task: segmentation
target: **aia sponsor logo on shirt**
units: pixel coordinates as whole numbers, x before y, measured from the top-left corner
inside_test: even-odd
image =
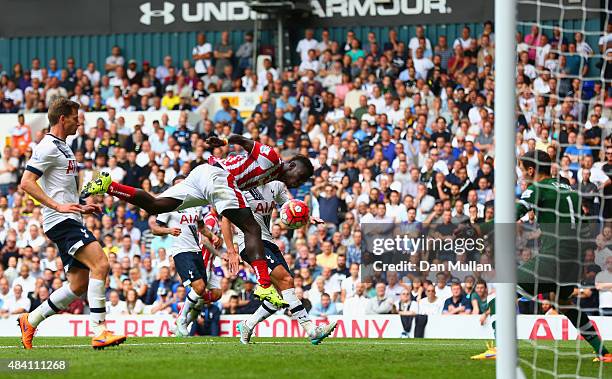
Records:
[[[180,224],[197,224],[200,219],[198,215],[188,214],[181,214],[181,217]]]
[[[72,159],[69,159],[68,162],[66,172],[67,175],[77,175],[78,169],[77,163],[76,160]]]
[[[257,203],[255,211],[256,213],[265,214],[272,212],[272,210],[276,208],[277,205],[274,200],[270,202],[259,202]]]

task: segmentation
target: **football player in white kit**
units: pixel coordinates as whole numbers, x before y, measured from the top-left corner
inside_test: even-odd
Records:
[[[277,152],[271,147],[239,135],[232,135],[227,138],[210,137],[205,141],[210,148],[226,146],[233,144],[241,146],[247,154],[230,155],[225,159],[216,159],[213,155],[209,159],[209,164],[202,164],[194,168],[182,183],[171,187],[156,197],[140,189],[114,182],[108,173],[103,173],[85,185],[82,191],[82,197],[106,193],[144,209],[150,214],[159,214],[196,206],[213,205],[222,216],[231,220],[245,235],[246,252],[249,256],[259,284],[254,291],[254,296],[262,300],[267,300],[280,307],[285,307],[289,304],[284,300],[272,285],[266,263],[260,229],[241,191],[275,180],[281,180],[291,188],[297,188],[312,176],[314,168],[307,157],[297,155],[287,162],[283,162]],[[239,259],[235,253],[228,257],[230,272],[237,272]]]
[[[270,231],[271,217],[272,211],[289,200],[287,188],[283,182],[273,181],[243,192],[256,220],[262,231],[262,238],[264,245],[264,254],[270,271],[270,276],[273,284],[289,304],[289,309],[291,313],[291,317],[299,323],[305,331],[312,344],[318,344],[332,333],[336,326],[335,321],[325,325],[315,326],[301,302],[296,295],[293,280],[293,275],[285,260],[281,251],[275,243]],[[275,313],[280,309],[265,299],[259,308],[247,319],[238,324],[237,328],[240,334],[240,342],[248,345],[256,325]],[[226,218],[222,219],[222,233],[229,250],[233,250],[231,222]],[[244,234],[239,231],[236,235],[241,258],[248,263],[250,263],[245,250]],[[313,223],[321,223],[319,219],[311,218]]]
[[[21,332],[21,338],[24,348],[31,349],[33,337],[37,327],[44,319],[67,308],[70,303],[86,292],[90,310],[91,326],[93,330],[92,347],[98,349],[123,343],[127,337],[114,334],[106,328],[105,318],[106,312],[105,284],[109,269],[109,262],[100,245],[91,232],[84,226],[81,214],[101,212],[101,208],[96,205],[81,204],[79,199],[77,162],[71,149],[65,142],[66,137],[75,134],[79,126],[78,115],[79,104],[64,98],[57,98],[52,101],[48,113],[50,131],[34,149],[32,157],[28,162],[21,181],[21,187],[32,197],[42,204],[43,228],[44,232],[57,246],[66,271],[68,281],[60,288],[54,291],[47,300],[30,313],[20,315],[18,322]]]
[[[189,325],[195,318],[204,304],[217,301],[222,295],[220,288],[220,278],[214,274],[213,256],[203,254],[200,233],[211,241],[215,247],[220,247],[222,240],[210,231],[203,222],[204,215],[202,207],[192,207],[181,210],[160,214],[156,217],[156,223],[152,226],[151,230],[154,235],[173,235],[172,245],[169,251],[174,260],[175,266],[184,287],[192,286],[190,291],[171,331],[175,335],[183,337],[189,335]],[[179,175],[173,179],[173,186],[183,181],[186,176]]]

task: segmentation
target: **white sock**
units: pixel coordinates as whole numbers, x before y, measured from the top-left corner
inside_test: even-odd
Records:
[[[70,283],[65,283],[64,285],[50,295],[48,299],[41,304],[33,311],[28,316],[28,321],[32,326],[36,327],[46,318],[57,313],[62,310],[66,309],[78,296],[70,289]]]
[[[197,319],[197,318],[205,304],[205,302],[201,297],[197,302],[195,306],[192,306],[192,307],[187,315],[187,325],[189,326],[190,323]]]
[[[278,311],[276,307],[266,300],[265,300],[259,308],[251,315],[245,320],[247,328],[254,329],[259,322],[263,321]]]
[[[95,335],[97,336],[103,332],[106,328],[105,323],[106,308],[105,289],[105,281],[97,279],[90,278],[89,283],[87,296],[90,310],[90,319],[92,323],[92,328]]]
[[[310,337],[315,332],[316,326],[312,322],[307,312],[302,303],[295,294],[295,288],[291,288],[286,290],[282,291],[282,295],[283,299],[289,303],[289,310],[290,310],[292,319],[297,320],[298,322]]]
[[[178,317],[179,319],[183,319],[187,321],[187,326],[191,322],[190,318],[191,314],[190,310],[196,306],[201,297],[192,289],[188,294],[182,307]]]

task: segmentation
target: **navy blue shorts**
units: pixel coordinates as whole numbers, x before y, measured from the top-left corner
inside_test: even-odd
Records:
[[[283,255],[277,245],[269,241],[263,240],[264,249],[264,253],[267,263],[268,267],[271,272],[275,268],[280,265],[293,277],[293,272],[289,269],[288,265],[283,256]],[[240,254],[241,258],[245,261],[250,264],[250,258],[249,260],[246,253],[246,249],[243,249]]]
[[[187,287],[193,282],[202,278],[206,284],[207,282],[207,275],[201,252],[183,252],[177,254],[173,257],[177,273],[181,279],[183,286]]]
[[[88,245],[90,243],[97,241],[92,232],[87,229],[84,225],[73,219],[67,219],[54,226],[45,233],[57,246],[66,272],[72,267],[76,267],[84,269],[89,269],[86,265],[79,261],[74,256],[81,247]]]

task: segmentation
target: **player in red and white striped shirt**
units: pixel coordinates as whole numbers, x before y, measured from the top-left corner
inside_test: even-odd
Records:
[[[202,220],[205,227],[214,235],[220,235],[221,231],[218,218],[218,215],[213,207],[211,210],[205,214]],[[204,265],[207,269],[213,270],[214,268],[212,263],[214,259],[214,253],[208,249],[207,245],[203,243],[202,248],[202,254]]]
[[[208,138],[207,143],[212,147],[218,147],[230,144],[237,144],[244,148],[248,155],[237,155],[228,157],[224,159],[218,159],[212,156],[208,159],[210,164],[218,164],[233,175],[240,190],[246,190],[257,187],[276,180],[283,182],[289,188],[296,188],[308,180],[313,173],[313,168],[310,160],[306,157],[298,155],[287,162],[283,162],[275,150],[271,147],[238,135],[232,135],[226,140],[215,137]]]
[[[241,190],[259,186],[278,179],[290,188],[298,187],[313,175],[314,169],[308,158],[303,156],[296,156],[288,162],[282,162],[275,151],[270,147],[238,135],[233,135],[226,139],[211,137],[206,141],[211,148],[235,144],[240,145],[249,155],[214,161],[194,168],[183,182],[171,187],[156,198],[143,190],[113,182],[108,173],[104,173],[87,184],[82,191],[82,197],[104,193],[112,195],[144,209],[152,215],[198,206],[213,205],[222,216],[226,217],[245,234],[245,249],[260,284],[253,294],[262,300],[267,300],[280,308],[288,306],[271,283],[265,258],[261,230],[244,198]],[[239,257],[235,252],[228,255],[230,272],[235,273],[238,269]]]

